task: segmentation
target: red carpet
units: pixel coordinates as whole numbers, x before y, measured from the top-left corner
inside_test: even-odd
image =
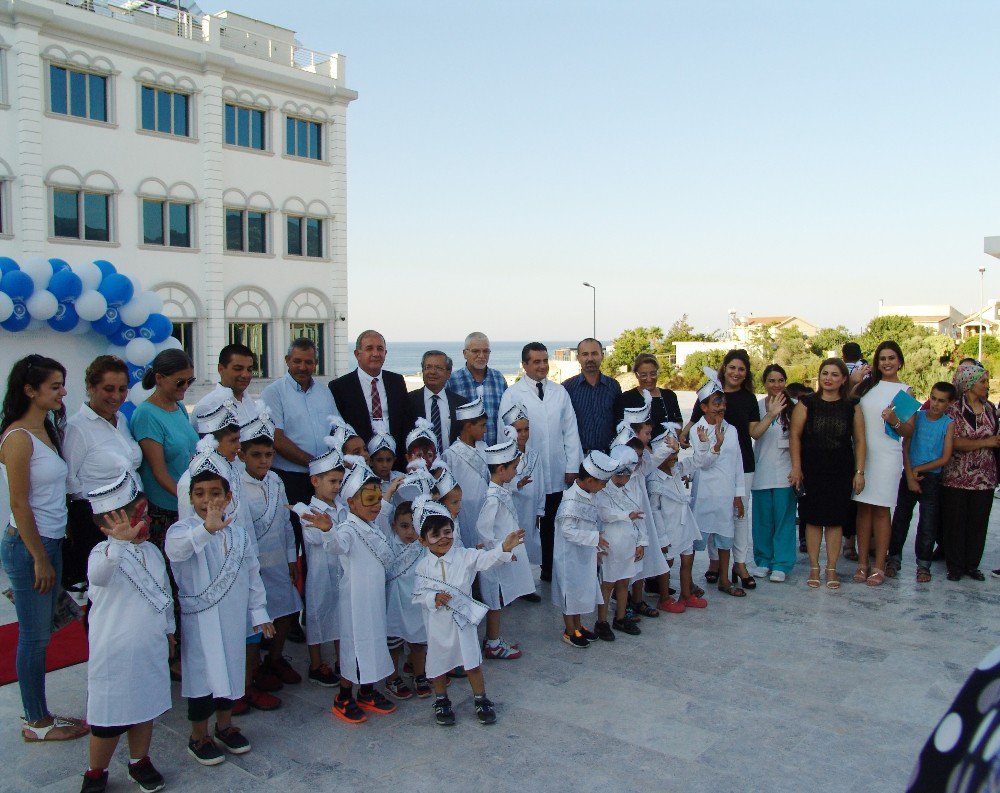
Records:
[[[52,671],[84,662],[88,660],[88,643],[82,620],[77,619],[53,634],[48,645],[46,655],[46,671]],[[17,681],[15,666],[18,637],[18,623],[0,626],[0,686]]]

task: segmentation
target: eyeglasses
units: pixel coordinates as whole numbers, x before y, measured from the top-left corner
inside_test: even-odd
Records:
[[[178,389],[183,387],[185,388],[190,387],[196,380],[195,376],[187,379],[179,379],[174,381],[174,387]]]
[[[474,356],[486,356],[491,353],[491,349],[472,349],[466,348],[464,351]]]
[[[427,531],[427,535],[428,539],[434,541],[442,538],[451,537],[454,535],[454,527],[450,525],[439,528],[432,528]]]
[[[440,365],[427,364],[423,366],[423,371],[439,371],[441,372],[448,371],[448,367]]]

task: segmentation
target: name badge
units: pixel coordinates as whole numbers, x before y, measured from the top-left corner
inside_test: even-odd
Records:
[[[789,449],[789,439],[785,438],[777,440],[777,448],[782,449]]]

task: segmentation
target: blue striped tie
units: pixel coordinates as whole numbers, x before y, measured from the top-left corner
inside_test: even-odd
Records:
[[[439,453],[447,448],[443,443],[441,416],[438,401],[440,396],[436,394],[431,394],[431,420],[437,440]]]

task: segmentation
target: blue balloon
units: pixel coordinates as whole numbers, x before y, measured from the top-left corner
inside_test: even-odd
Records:
[[[125,276],[117,273],[113,273],[104,277],[101,283],[98,287],[97,291],[105,297],[109,306],[117,307],[129,302],[132,298],[134,291],[133,283]]]
[[[48,325],[55,330],[59,332],[67,332],[73,330],[77,325],[79,321],[79,317],[74,306],[70,303],[60,303],[55,316],[48,320]]]
[[[30,277],[25,273],[19,270],[11,270],[3,275],[0,279],[0,291],[4,292],[15,301],[24,301],[31,296],[34,290],[34,283]]]
[[[20,269],[16,262],[12,259],[8,257],[0,257],[0,278],[8,272]]]
[[[106,260],[94,260],[93,264],[100,269],[102,273],[102,277],[106,277],[117,272],[115,266]]]
[[[108,340],[113,344],[121,346],[125,346],[130,341],[138,337],[138,329],[124,324],[121,324],[117,330],[113,333],[108,335]]]
[[[79,276],[78,276],[67,267],[56,272],[49,281],[48,290],[53,293],[60,303],[74,300],[82,294],[83,288],[83,283]]]
[[[133,386],[141,381],[143,377],[148,370],[149,366],[140,366],[128,364],[129,380],[129,387]]]
[[[69,268],[69,264],[63,260],[58,258],[50,258],[48,261],[51,267],[54,274]]]
[[[10,317],[0,324],[0,327],[11,332],[16,332],[26,329],[31,322],[31,318],[23,302],[14,301],[14,310]]]
[[[140,329],[140,335],[156,344],[163,342],[171,335],[173,329],[171,320],[163,314],[157,313],[152,313]]]
[[[124,325],[116,308],[109,308],[107,312],[101,317],[90,324],[94,331],[105,336],[110,336],[118,331]]]
[[[119,408],[119,412],[125,417],[126,421],[130,421],[133,414],[137,406],[133,402],[127,401]]]

